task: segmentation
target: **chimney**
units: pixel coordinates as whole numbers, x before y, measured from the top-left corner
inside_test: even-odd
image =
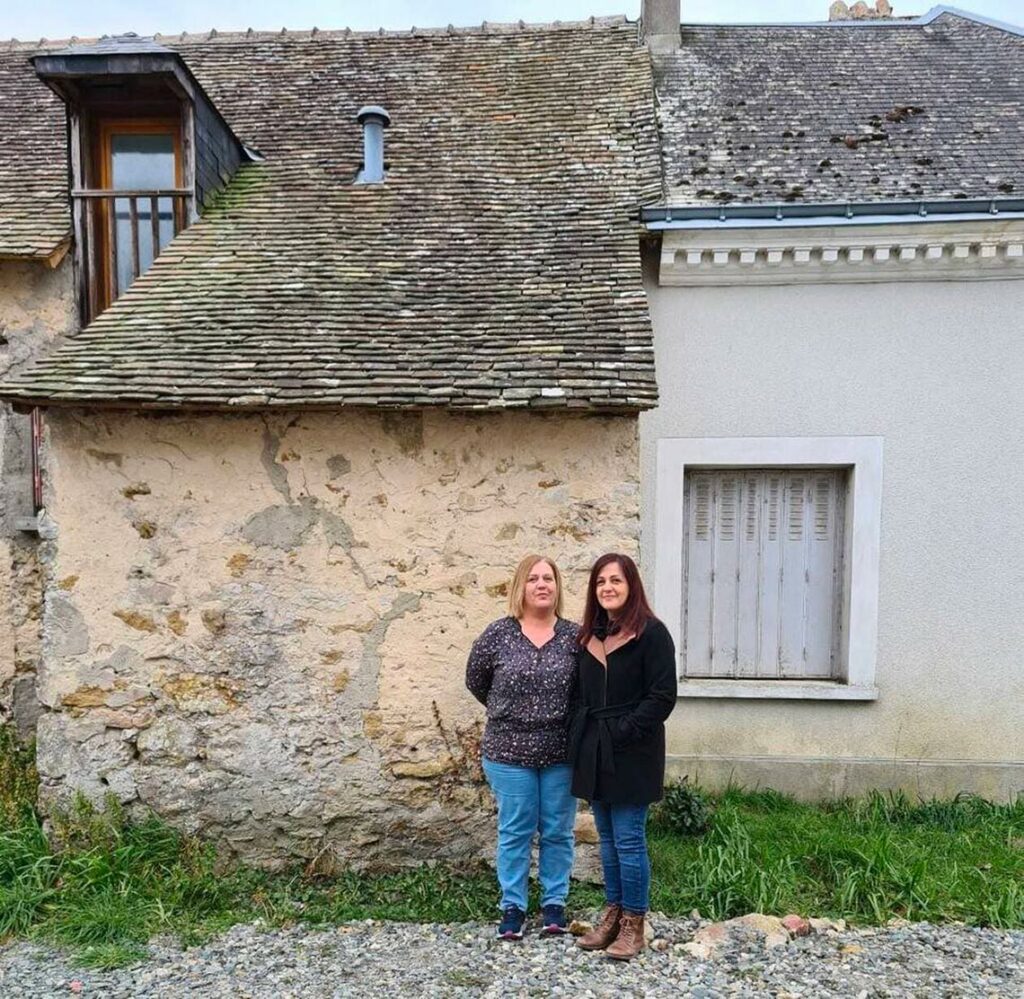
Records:
[[[892,19],[892,8],[888,0],[878,0],[873,8],[863,0],[861,0],[849,5],[843,0],[834,0],[829,9],[829,21]]]
[[[677,50],[681,43],[680,18],[680,0],[643,0],[642,4],[641,25],[642,35],[651,52],[667,52]]]
[[[390,125],[390,116],[384,108],[376,105],[363,106],[357,113],[356,120],[363,126],[364,142],[364,153],[363,166],[356,178],[356,184],[382,183],[385,175],[384,164],[384,147],[383,130]]]

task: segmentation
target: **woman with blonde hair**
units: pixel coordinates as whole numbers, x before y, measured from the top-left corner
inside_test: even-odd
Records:
[[[483,768],[498,805],[497,875],[501,891],[502,918],[497,932],[500,939],[521,940],[526,916],[531,847],[535,835],[539,836],[539,870],[543,934],[563,934],[566,930],[565,905],[573,859],[576,800],[570,792],[571,774],[567,753],[567,725],[575,678],[579,628],[562,617],[563,595],[561,575],[553,559],[529,554],[516,568],[509,596],[509,614],[489,625],[473,645],[466,668],[466,687],[488,710],[482,745]]]

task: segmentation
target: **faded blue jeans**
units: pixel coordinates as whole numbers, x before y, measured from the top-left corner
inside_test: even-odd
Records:
[[[620,904],[626,912],[645,915],[649,906],[650,868],[646,839],[647,805],[607,804],[594,801],[591,805],[600,841],[600,852],[605,883],[606,901],[610,904]]]
[[[565,905],[568,892],[574,852],[574,826],[577,803],[570,790],[572,767],[566,764],[532,768],[497,762],[484,758],[481,763],[498,805],[498,840],[496,862],[502,909],[512,905],[527,911],[528,885],[532,840],[539,833],[539,878],[542,892],[541,905]]]

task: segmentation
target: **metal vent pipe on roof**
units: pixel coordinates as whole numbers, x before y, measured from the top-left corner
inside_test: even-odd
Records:
[[[362,184],[379,183],[383,182],[385,175],[383,130],[390,125],[390,116],[384,108],[376,105],[363,106],[357,113],[356,120],[363,126],[364,144],[364,156],[362,168],[356,178],[356,183]]]

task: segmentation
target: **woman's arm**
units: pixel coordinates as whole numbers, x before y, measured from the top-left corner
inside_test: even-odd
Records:
[[[491,624],[473,644],[466,666],[466,687],[480,703],[486,706],[493,678],[496,655],[496,624]]]
[[[655,731],[658,726],[666,720],[675,706],[677,695],[676,660],[674,644],[666,627],[659,621],[651,621],[647,626],[643,659],[644,691],[638,704],[632,711],[618,719],[613,729],[616,745],[626,745],[643,740]]]

